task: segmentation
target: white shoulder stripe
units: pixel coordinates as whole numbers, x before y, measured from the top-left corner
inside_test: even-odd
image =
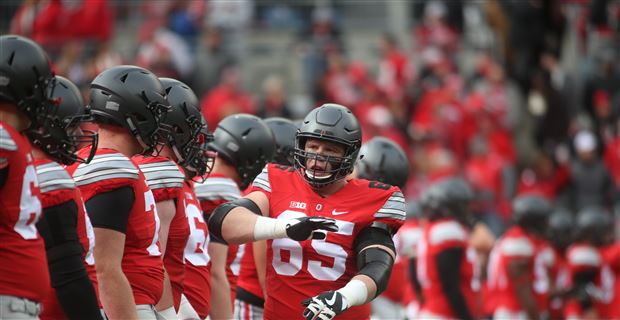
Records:
[[[63,179],[61,180],[57,180],[44,182],[40,182],[39,185],[40,188],[42,193],[45,193],[57,190],[66,189],[75,189],[75,182],[71,179]]]
[[[216,177],[211,177],[206,179],[203,183],[197,184],[207,186],[212,185],[227,185],[232,187],[237,188],[237,184],[231,179],[230,178]]]
[[[144,173],[147,183],[151,189],[170,188],[181,188],[183,184],[185,177],[176,164],[170,161],[147,164],[151,166],[148,166],[141,164],[139,166],[140,170]]]
[[[2,149],[12,151],[17,150],[17,145],[15,141],[11,138],[9,133],[7,129],[5,129],[1,124],[0,126],[0,149]]]
[[[574,265],[587,266],[597,267],[601,265],[602,260],[600,255],[595,249],[586,247],[578,247],[570,251],[568,259],[570,263]]]
[[[17,150],[17,144],[11,137],[8,130],[6,129],[1,125],[0,126],[0,149],[9,150],[9,151],[13,151]]]
[[[501,240],[500,248],[503,255],[511,257],[518,256],[523,256],[527,257],[532,256],[534,252],[534,248],[531,242],[527,238],[524,237],[520,238],[509,238]]]
[[[57,163],[52,162],[36,166],[35,168],[40,187],[42,192],[48,192],[61,189],[75,189],[75,183],[67,171]]]
[[[84,174],[79,176],[74,176],[75,183],[80,186],[108,179],[121,178],[125,178],[135,180],[137,180],[139,176],[137,169],[112,168]]]
[[[194,189],[196,193],[214,192],[225,193],[233,193],[240,194],[240,191],[236,184],[234,186],[227,184],[195,184]]]
[[[387,218],[399,220],[405,220],[406,216],[406,210],[404,198],[401,192],[394,192],[386,201],[383,205],[374,215],[375,218]]]
[[[271,185],[270,187],[268,168],[269,164],[267,164],[263,169],[260,174],[256,177],[253,183],[253,185],[262,189],[268,192],[271,192]]]
[[[430,243],[435,245],[440,244],[447,241],[460,241],[464,242],[467,238],[467,234],[463,227],[459,223],[455,221],[445,221],[437,224],[431,227],[431,229],[429,233]]]
[[[114,153],[110,154],[102,154],[96,155],[90,163],[86,164],[87,163],[80,164],[73,174],[74,179],[77,185],[81,186],[103,180],[117,178],[123,178],[137,180],[139,176],[139,171],[136,165],[127,157],[119,153]]]
[[[210,194],[206,195],[196,195],[198,200],[203,201],[212,201],[216,200],[223,199],[227,201],[232,201],[240,198],[240,196],[232,194]]]
[[[271,189],[268,183],[268,182],[261,180],[255,179],[252,186],[260,188],[268,192],[271,192]]]

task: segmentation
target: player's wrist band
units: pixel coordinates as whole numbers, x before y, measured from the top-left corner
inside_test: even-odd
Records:
[[[368,290],[364,282],[354,279],[350,281],[344,286],[336,291],[343,295],[347,302],[348,306],[355,306],[364,304],[367,300]]]
[[[285,238],[287,237],[286,228],[289,223],[288,221],[260,216],[257,219],[254,229],[254,240],[263,240]]]

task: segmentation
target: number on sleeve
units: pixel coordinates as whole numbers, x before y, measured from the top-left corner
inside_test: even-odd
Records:
[[[161,256],[158,240],[158,236],[160,227],[160,222],[157,211],[156,204],[154,197],[150,189],[144,193],[145,199],[145,210],[147,213],[151,213],[154,217],[156,224],[152,241],[151,243],[147,248],[148,253],[152,256]]]
[[[85,228],[89,244],[89,247],[87,252],[85,256],[85,261],[88,265],[92,265],[91,266],[95,264],[94,256],[93,252],[95,243],[95,237],[93,228],[85,206],[83,203],[83,207],[85,218]]]
[[[208,229],[201,211],[194,204],[190,203],[185,206],[185,213],[188,220],[190,231],[190,235],[184,251],[184,256],[193,266],[207,266],[210,260],[206,247],[208,243]]]
[[[35,225],[40,217],[42,210],[42,206],[39,198],[33,195],[33,188],[39,187],[35,169],[33,165],[28,165],[25,170],[21,193],[19,218],[14,226],[14,230],[25,239],[28,240],[37,239],[38,235],[37,230]]]

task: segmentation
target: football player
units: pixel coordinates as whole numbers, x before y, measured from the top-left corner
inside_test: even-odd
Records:
[[[31,152],[31,146],[25,134],[27,128],[39,128],[41,124],[40,114],[46,114],[51,105],[46,92],[49,83],[54,79],[47,55],[39,45],[27,38],[11,35],[1,35],[0,40],[0,235],[0,307],[0,314],[5,318],[36,319],[40,311],[40,304],[49,292],[50,282],[44,243],[35,225],[42,213],[39,185]]]
[[[609,267],[615,279],[614,288],[613,299],[609,304],[608,313],[608,317],[612,319],[620,319],[620,308],[617,307],[620,305],[620,239],[616,239],[616,241],[605,249],[604,254],[604,259],[606,263]]]
[[[268,126],[258,117],[247,114],[236,114],[224,118],[218,125],[214,132],[214,140],[208,145],[209,149],[215,151],[217,155],[212,173],[203,183],[195,185],[196,194],[201,203],[205,217],[211,216],[214,210],[218,205],[238,199],[241,195],[241,190],[245,190],[268,161],[272,159],[275,149],[274,138]],[[211,301],[210,316],[214,319],[231,319],[233,315],[233,295],[231,291],[235,286],[238,270],[233,270],[232,265],[240,254],[237,245],[230,245],[211,236],[208,248],[209,255],[211,259]]]
[[[576,221],[576,240],[567,250],[566,257],[571,285],[571,297],[567,299],[564,316],[569,319],[609,319],[610,306],[613,296],[614,287],[613,273],[603,258],[604,247],[611,243],[613,226],[613,221],[610,213],[601,208],[595,207],[590,207],[581,210],[578,214]]]
[[[574,230],[574,222],[573,214],[567,210],[563,209],[557,209],[550,215],[548,228],[549,234],[549,241],[552,247],[554,256],[553,260],[553,265],[551,269],[551,285],[549,307],[549,314],[551,319],[559,319],[563,317],[564,299],[569,289],[569,270],[565,258],[567,249],[573,240]]]
[[[162,122],[171,129],[168,133],[167,143],[163,147],[160,154],[149,156],[140,155],[132,157],[144,174],[155,198],[160,224],[159,240],[166,272],[162,297],[156,306],[159,316],[165,319],[173,319],[177,317],[175,310],[179,310],[185,275],[184,254],[191,230],[197,230],[196,225],[201,224],[207,228],[200,212],[200,205],[196,199],[190,177],[207,175],[212,166],[213,158],[208,155],[203,148],[209,139],[206,123],[199,110],[198,100],[194,93],[185,83],[169,78],[159,78],[166,92],[171,108]],[[200,259],[207,261],[206,250],[202,251],[204,242],[197,246],[191,241],[192,248],[186,259],[194,261]]]
[[[90,109],[99,128],[99,146],[91,163],[76,163],[68,168],[81,192],[93,226],[97,243],[94,252],[100,300],[106,315],[113,319],[152,319],[156,317],[154,306],[160,299],[163,288],[164,273],[158,237],[160,223],[154,198],[143,174],[129,157],[138,154],[153,154],[166,141],[167,129],[161,122],[170,108],[166,99],[166,92],[157,77],[148,70],[134,66],[117,66],[102,71],[90,84]],[[91,147],[86,147],[78,151],[79,156],[89,155]]]
[[[41,193],[43,216],[37,223],[37,227],[45,242],[52,288],[42,306],[41,319],[100,319],[101,315],[95,289],[96,277],[92,252],[94,245],[94,235],[91,224],[85,212],[82,197],[69,173],[59,163],[68,164],[89,162],[97,147],[97,134],[93,132],[82,133],[79,125],[92,120],[89,109],[85,108],[80,91],[71,81],[63,77],[57,76],[48,86],[48,96],[54,104],[54,112],[47,112],[41,128],[28,130],[28,135],[33,145],[33,152]],[[79,143],[92,145],[91,153],[82,158],[75,156]]]
[[[210,215],[209,227],[212,237],[235,244],[268,239],[265,314],[267,319],[287,319],[303,317],[307,319],[331,319],[338,315],[346,319],[361,319],[370,317],[369,302],[386,289],[396,252],[391,238],[405,220],[405,201],[399,189],[381,182],[346,178],[353,170],[361,145],[361,131],[358,121],[348,108],[336,104],[325,104],[309,112],[296,134],[295,167],[268,164],[254,181],[252,192],[243,198],[220,206]]]
[[[418,317],[435,319],[444,318],[473,319],[477,316],[476,301],[476,292],[480,289],[479,276],[479,267],[476,261],[476,253],[474,248],[468,245],[471,219],[469,208],[469,204],[473,197],[473,192],[467,183],[459,178],[446,178],[435,183],[423,192],[420,199],[424,214],[428,221],[423,230],[422,240],[418,243],[417,268],[417,280],[421,285],[423,303]]]
[[[409,175],[409,162],[403,149],[392,141],[383,137],[376,137],[371,139],[361,147],[360,154],[352,174],[358,178],[385,183],[401,188],[405,185]],[[374,317],[386,319],[403,319],[405,311],[404,298],[409,282],[407,275],[409,260],[412,256],[414,244],[420,239],[416,238],[415,229],[402,227],[393,237],[397,254],[387,289],[378,297],[372,301],[372,312]],[[412,237],[401,238],[405,232],[414,232]]]
[[[493,302],[489,305],[495,319],[539,319],[546,311],[545,302],[541,303],[538,297],[544,297],[544,293],[549,290],[548,256],[542,253],[549,247],[544,239],[546,234],[548,219],[552,209],[550,204],[544,197],[533,195],[523,195],[516,198],[513,202],[513,218],[516,224],[508,229],[498,241],[491,253],[487,274],[488,294],[486,298]]]
[[[266,241],[262,240],[246,245],[240,263],[240,267],[236,290],[234,310],[234,315],[235,319],[242,320],[263,319],[264,309],[264,300],[266,265]],[[287,119],[278,117],[264,119],[271,130],[275,139],[275,146],[276,148],[272,163],[288,166],[292,166],[295,144],[295,135],[297,131],[297,126],[291,121]]]

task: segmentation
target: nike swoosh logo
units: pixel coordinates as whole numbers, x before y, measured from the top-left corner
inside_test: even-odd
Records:
[[[332,214],[333,215],[339,215],[348,213],[348,211],[344,211],[340,212],[335,209],[333,209]]]
[[[336,300],[336,293],[334,292],[331,298],[326,300],[326,302],[329,304],[327,305],[333,306]]]

